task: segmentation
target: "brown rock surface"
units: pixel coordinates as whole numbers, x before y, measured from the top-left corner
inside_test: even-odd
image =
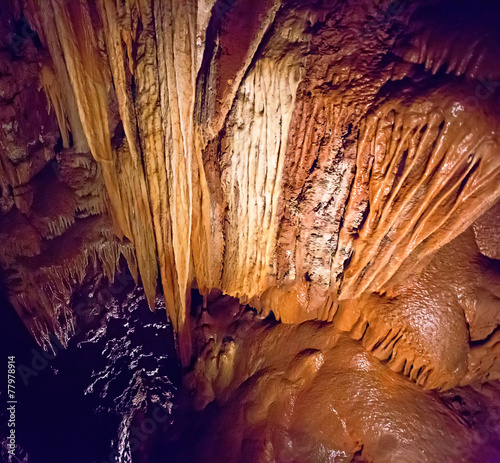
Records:
[[[200,410],[210,403],[205,412],[210,423],[199,445],[186,457],[186,461],[219,462],[221,454],[227,462],[317,461],[418,462],[471,462],[496,461],[499,457],[497,426],[498,386],[484,389],[458,388],[445,393],[423,392],[420,387],[389,369],[361,345],[328,323],[308,322],[299,325],[260,321],[256,314],[226,297],[208,304],[198,315],[199,358],[186,378],[188,387],[193,391],[195,404]],[[483,426],[487,419],[488,429]]]
[[[168,313],[179,336],[178,349],[182,365],[194,367],[194,391],[200,408],[214,401],[224,404],[217,427],[235,419],[239,425],[224,445],[235,462],[240,452],[252,461],[300,458],[316,461],[351,461],[359,451],[366,461],[397,461],[398,451],[410,461],[470,461],[474,434],[432,389],[473,388],[500,379],[500,208],[500,152],[498,96],[499,8],[490,2],[415,1],[181,0],[17,0],[2,8],[0,20],[0,262],[4,284],[18,313],[40,344],[47,344],[51,331],[66,343],[74,326],[69,297],[89,273],[101,273],[111,280],[122,255],[153,305],[160,281]],[[249,329],[239,340],[210,339],[189,315],[193,286],[221,314],[218,332],[236,321]],[[253,325],[247,315],[239,319],[240,303],[250,305],[264,317],[272,313],[281,325]],[[322,437],[314,436],[314,427],[324,430]],[[213,302],[218,291],[226,297]]]

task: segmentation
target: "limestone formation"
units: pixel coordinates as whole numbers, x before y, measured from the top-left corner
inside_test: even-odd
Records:
[[[111,282],[123,258],[152,308],[160,291],[177,335],[178,352],[198,409],[217,402],[214,430],[198,448],[213,462],[223,448],[229,461],[477,461],[477,429],[445,404],[445,391],[480,391],[500,379],[500,147],[498,6],[487,2],[416,1],[186,0],[16,0],[0,8],[0,263],[10,302],[38,342],[49,349],[51,332],[66,344],[75,328],[71,297],[88,275],[102,274]],[[201,293],[206,323],[193,316],[193,290]],[[233,434],[209,440],[230,422],[238,423]],[[222,314],[213,335],[206,332],[217,309]]]

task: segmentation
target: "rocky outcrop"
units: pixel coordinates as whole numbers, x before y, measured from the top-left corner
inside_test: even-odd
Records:
[[[482,388],[458,388],[445,393],[425,392],[417,385],[389,369],[362,345],[336,329],[334,324],[309,321],[301,324],[279,324],[274,321],[263,320],[252,311],[227,296],[219,298],[214,293],[206,308],[200,306],[196,311],[198,359],[185,380],[194,396],[195,406],[204,410],[205,418],[211,425],[204,427],[198,444],[185,449],[185,461],[218,462],[221,454],[229,462],[261,461],[265,462],[295,460],[307,462],[324,461],[400,461],[413,462],[430,461],[469,462],[496,461],[499,457],[496,431],[498,423],[494,401],[498,399],[498,387],[493,385]]]

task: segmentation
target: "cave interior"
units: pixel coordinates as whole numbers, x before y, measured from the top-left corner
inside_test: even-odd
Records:
[[[500,463],[500,3],[487,0],[0,0],[0,351],[16,365],[15,434],[5,406],[0,412],[0,457],[8,463],[324,463]],[[9,391],[6,371],[0,396],[7,405]]]

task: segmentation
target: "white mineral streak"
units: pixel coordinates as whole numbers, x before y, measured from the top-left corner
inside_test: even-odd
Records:
[[[231,115],[233,121],[228,142],[229,147],[223,158],[222,183],[228,203],[228,223],[226,233],[226,251],[224,263],[223,288],[229,295],[251,297],[260,294],[265,288],[267,275],[274,274],[274,254],[277,230],[277,212],[289,125],[294,106],[296,92],[301,76],[299,65],[289,60],[278,61],[264,59],[257,61],[242,84]]]

